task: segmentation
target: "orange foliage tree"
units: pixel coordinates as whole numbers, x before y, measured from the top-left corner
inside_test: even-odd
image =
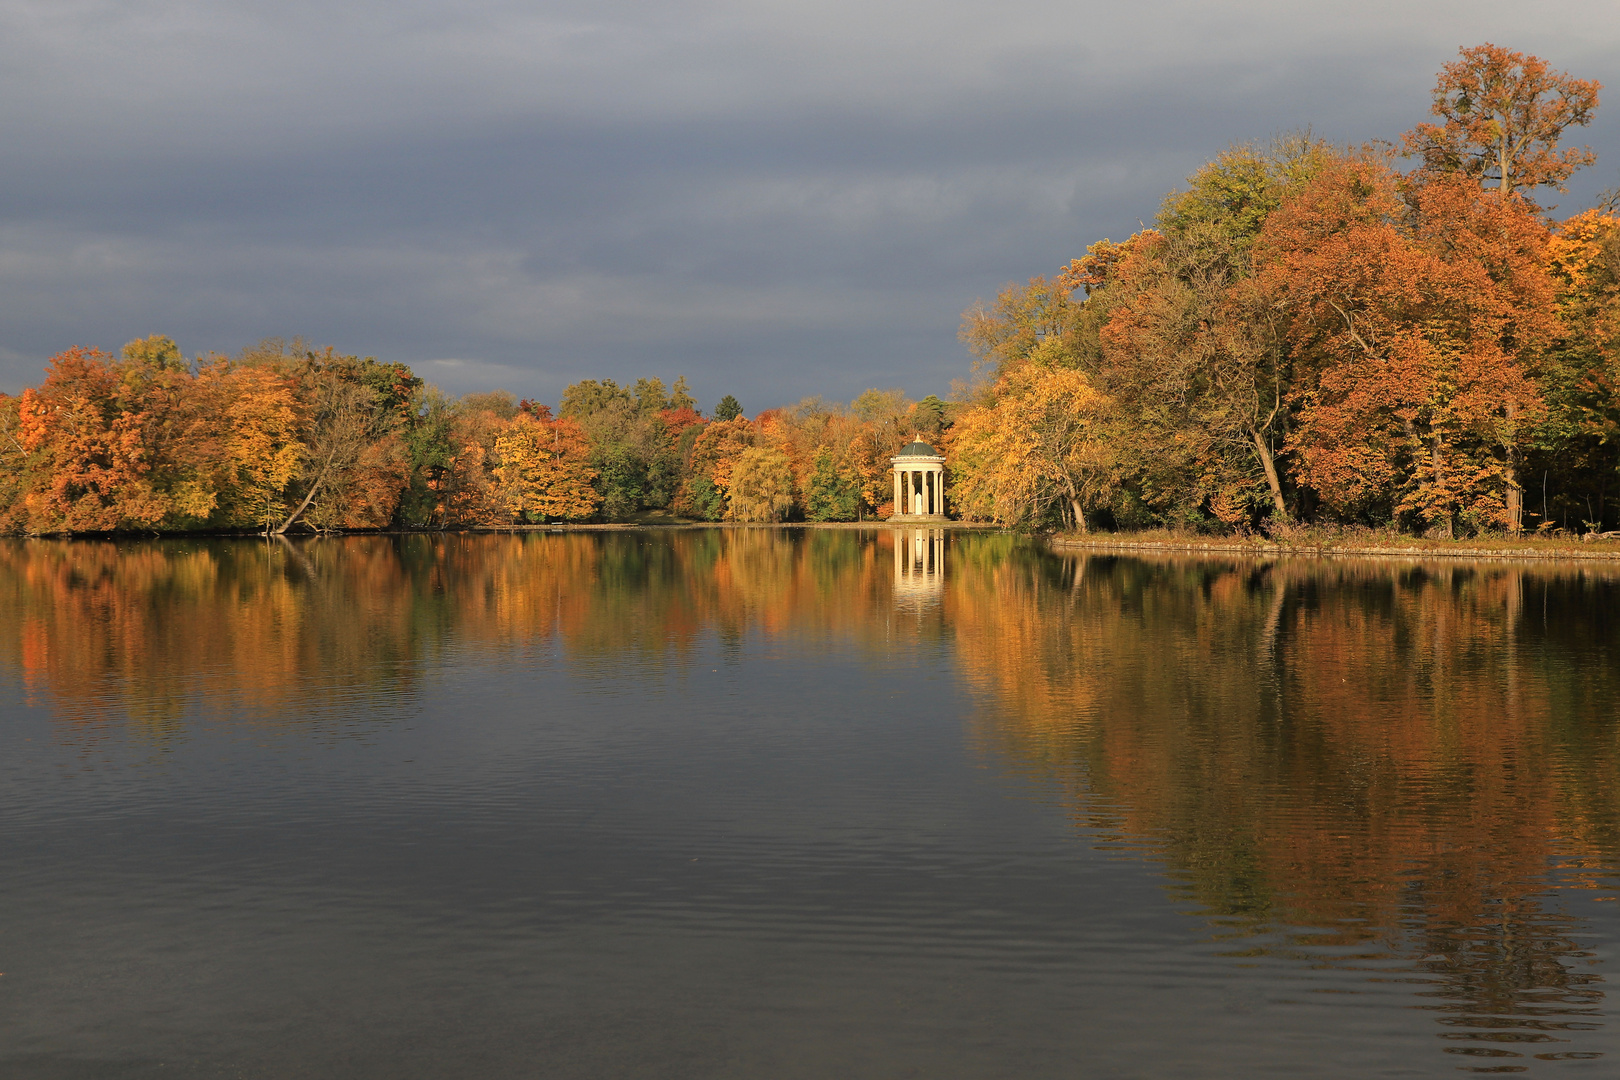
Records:
[[[99,531],[157,526],[174,511],[174,503],[153,484],[151,447],[144,436],[165,418],[161,415],[170,404],[175,375],[164,370],[149,379],[99,350],[77,347],[51,358],[43,385],[25,390],[18,405],[20,443],[25,457],[23,468],[32,481],[22,495],[23,519],[29,531]]]
[[[1407,152],[1422,158],[1418,178],[1425,181],[1458,172],[1482,183],[1495,183],[1502,196],[1546,186],[1562,191],[1564,182],[1576,168],[1593,163],[1596,157],[1589,147],[1558,149],[1558,141],[1567,127],[1588,125],[1598,104],[1599,82],[1575,79],[1563,72],[1553,72],[1541,58],[1488,44],[1459,50],[1459,59],[1444,65],[1436,86],[1431,111],[1441,123],[1420,123],[1403,136]]]
[[[1292,396],[1300,411],[1290,445],[1299,455],[1301,477],[1338,511],[1352,514],[1384,499],[1393,514],[1409,514],[1452,535],[1460,515],[1473,525],[1519,526],[1523,498],[1517,467],[1522,444],[1542,403],[1531,375],[1552,334],[1552,283],[1542,263],[1547,229],[1522,200],[1482,191],[1466,179],[1442,178],[1416,189],[1409,204],[1399,198],[1395,175],[1375,159],[1348,158],[1332,166],[1268,220],[1256,251],[1263,283],[1278,307],[1290,315],[1289,334],[1299,371]]]

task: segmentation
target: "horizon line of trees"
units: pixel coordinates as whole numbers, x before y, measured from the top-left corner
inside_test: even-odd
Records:
[[[950,402],[872,389],[845,406],[815,397],[749,418],[729,394],[705,418],[685,382],[586,380],[569,386],[556,409],[500,391],[451,399],[403,366],[270,339],[235,356],[186,359],[161,335],[130,342],[117,357],[79,347],[52,358],[43,385],[0,400],[0,533],[497,527],[557,521],[635,521],[659,514],[701,521],[856,521],[890,511],[889,457],[919,432],[948,456],[947,502],[962,517],[1027,528],[1148,528],[1282,532],[1302,523],[1376,526],[1438,536],[1571,528],[1603,533],[1620,515],[1608,489],[1620,468],[1620,192],[1560,221],[1536,201],[1596,155],[1559,144],[1566,130],[1591,122],[1600,84],[1552,71],[1542,59],[1489,44],[1465,49],[1440,72],[1428,121],[1405,133],[1400,150],[1418,166],[1401,173],[1392,144],[1337,147],[1304,132],[1228,148],[1166,198],[1153,224],[1118,243],[1103,238],[1050,278],[1037,276],[964,313],[960,335],[973,357],[977,383],[957,383]]]
[[[0,533],[255,531],[505,527],[552,522],[627,521],[673,516],[702,521],[858,520],[888,511],[889,457],[917,431],[934,438],[949,422],[951,407],[934,395],[914,403],[898,390],[868,390],[847,406],[815,398],[749,418],[729,393],[704,417],[683,376],[669,388],[656,376],[621,387],[613,379],[584,380],[567,387],[557,408],[499,390],[451,399],[407,367],[272,338],[233,357],[214,355],[187,361],[172,339],[157,335],[127,343],[117,356],[79,346],[51,358],[43,383],[12,398],[0,393]]]

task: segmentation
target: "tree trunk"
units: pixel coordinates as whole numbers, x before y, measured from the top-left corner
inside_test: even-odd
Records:
[[[1251,430],[1251,434],[1266,475],[1277,514],[1284,521],[1288,520],[1288,515],[1272,453],[1258,430]]]
[[[1509,139],[1509,116],[1501,115],[1497,122],[1501,125],[1499,149],[1500,191],[1504,201],[1511,191],[1509,176],[1509,155],[1508,151]]]
[[[275,531],[275,535],[283,535],[308,507],[322,486],[335,454],[335,449],[327,460],[302,502]]]
[[[1524,495],[1522,487],[1518,480],[1518,471],[1511,457],[1505,475],[1507,485],[1506,500],[1506,509],[1508,530],[1512,533],[1520,533],[1523,528],[1523,517]]]
[[[1068,497],[1067,501],[1074,520],[1076,530],[1082,534],[1088,533],[1087,525],[1078,495],[1072,480],[1064,477],[1064,486]]]
[[[1509,443],[1506,448],[1506,465],[1504,476],[1506,483],[1506,506],[1507,526],[1510,533],[1516,534],[1522,531],[1523,525],[1524,492],[1519,479],[1519,453],[1516,441]],[[1510,424],[1516,419],[1517,411],[1516,403],[1510,401],[1506,407],[1506,416]]]
[[[1440,446],[1440,440],[1438,435],[1432,435],[1431,440],[1431,457],[1434,481],[1437,492],[1444,492],[1444,482],[1443,459]],[[1447,540],[1455,539],[1455,515],[1452,508],[1447,505],[1444,523],[1445,529],[1444,535]]]

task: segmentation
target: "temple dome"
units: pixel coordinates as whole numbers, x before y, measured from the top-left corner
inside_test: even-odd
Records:
[[[921,459],[935,459],[941,457],[939,450],[917,437],[913,441],[901,449],[895,456],[893,460],[912,458]]]

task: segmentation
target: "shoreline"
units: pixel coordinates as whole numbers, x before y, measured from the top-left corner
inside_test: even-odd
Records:
[[[1047,533],[1029,536],[1034,542],[1056,554],[1088,552],[1144,555],[1156,553],[1195,556],[1234,556],[1250,558],[1309,558],[1448,559],[1464,561],[1565,561],[1620,562],[1620,541],[1608,540],[1589,542],[1530,538],[1452,541],[1412,538],[1371,541],[1350,539],[1307,542],[1275,541],[1263,538],[1199,537],[1164,533],[1076,534]],[[278,536],[255,531],[99,532],[0,535],[0,540],[174,541],[216,539],[249,539],[297,541],[347,537],[490,535],[541,533],[600,533],[763,529],[889,531],[905,529],[936,529],[966,532],[1012,532],[991,522],[884,520],[853,522],[711,522],[665,521],[600,523],[561,523],[445,529],[416,528],[289,533]]]
[[[1261,539],[1231,539],[1121,534],[1109,537],[1060,534],[1045,537],[1046,546],[1057,552],[1102,551],[1204,555],[1234,555],[1255,558],[1298,557],[1313,558],[1452,559],[1468,561],[1620,561],[1620,543],[1611,540],[1588,543],[1563,540],[1484,540],[1450,541],[1413,538],[1407,543],[1354,541],[1302,543]]]
[[[533,533],[584,532],[668,531],[711,529],[757,529],[838,530],[943,529],[969,531],[1010,531],[992,523],[949,520],[912,520],[892,522],[886,519],[855,522],[725,522],[677,521],[570,523],[459,527],[454,529],[416,528],[312,531],[302,530],[279,535],[261,531],[229,530],[67,532],[0,534],[0,540],[68,540],[135,541],[205,539],[280,539],[293,540],[377,536],[491,535]]]

